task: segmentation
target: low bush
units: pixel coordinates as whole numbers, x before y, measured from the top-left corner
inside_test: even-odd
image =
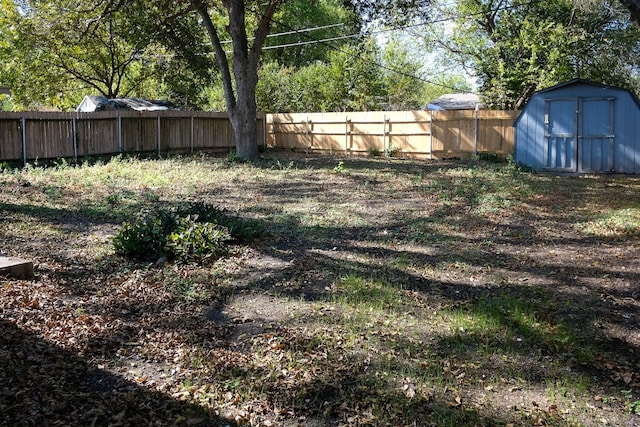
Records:
[[[190,215],[185,218],[178,218],[175,228],[167,237],[165,246],[165,250],[171,254],[175,259],[186,262],[200,262],[212,257],[222,255],[226,250],[227,246],[227,242],[231,240],[231,236],[227,228],[211,222],[198,222],[198,215]]]
[[[122,228],[119,233],[115,236],[113,243],[116,254],[143,260],[155,260],[165,255],[166,251],[165,247],[168,235],[174,230],[177,223],[177,214],[168,210],[157,210],[155,211],[142,211],[131,221],[124,223]]]
[[[115,252],[120,255],[141,260],[150,261],[165,257],[183,262],[202,262],[208,259],[222,255],[227,249],[229,244],[248,242],[263,232],[259,223],[242,219],[231,214],[224,209],[201,202],[183,204],[176,206],[143,211],[132,220],[124,223],[122,228],[113,241]]]

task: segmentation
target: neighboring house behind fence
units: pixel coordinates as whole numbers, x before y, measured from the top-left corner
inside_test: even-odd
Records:
[[[456,93],[454,94],[445,94],[430,102],[425,106],[425,110],[435,111],[466,110],[484,109],[485,107],[477,94],[469,93]]]
[[[140,98],[119,98],[109,99],[103,96],[85,96],[76,109],[77,112],[89,112],[104,111],[123,110],[146,111],[162,111],[175,109],[175,105],[169,101],[163,100],[151,100]]]

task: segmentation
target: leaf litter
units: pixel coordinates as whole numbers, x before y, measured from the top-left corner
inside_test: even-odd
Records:
[[[0,411],[3,425],[444,425],[638,425],[640,318],[636,285],[638,244],[632,228],[592,219],[625,196],[625,221],[640,183],[632,177],[566,178],[523,174],[507,179],[508,167],[462,161],[425,163],[412,161],[344,159],[344,173],[331,173],[335,158],[290,156],[294,168],[281,176],[267,160],[263,166],[238,165],[233,178],[243,185],[224,185],[224,177],[198,177],[199,198],[215,197],[216,201],[271,224],[269,237],[207,265],[146,265],[114,257],[109,245],[119,226],[102,207],[104,190],[62,185],[54,205],[40,189],[48,178],[46,169],[36,181],[26,172],[1,174],[0,207],[6,220],[0,222],[1,252],[36,260],[37,278],[32,281],[1,279],[0,296]],[[154,190],[162,201],[196,197],[167,187]],[[219,160],[183,160],[210,173]],[[509,199],[509,210],[490,204],[495,192]],[[523,195],[504,190],[510,181],[530,193]],[[486,191],[487,205],[478,205],[477,191]],[[155,174],[153,161],[135,165]],[[72,203],[77,193],[83,193],[81,206]],[[318,212],[317,206],[339,207]],[[145,191],[133,184],[130,192]],[[25,223],[32,229],[26,239]]]

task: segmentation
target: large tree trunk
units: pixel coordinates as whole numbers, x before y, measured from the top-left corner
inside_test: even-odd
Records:
[[[237,156],[242,159],[253,160],[259,156],[258,146],[257,123],[256,119],[257,113],[255,90],[257,82],[257,67],[251,66],[251,64],[238,64],[234,59],[234,72],[236,84],[237,100],[233,109],[229,109],[230,120],[233,129]]]
[[[252,160],[259,156],[258,151],[255,90],[257,82],[257,70],[261,48],[257,51],[250,49],[246,32],[245,11],[245,5],[244,0],[223,0],[222,2],[227,9],[229,20],[227,31],[231,37],[233,46],[232,70],[235,82],[235,96],[226,94],[227,102],[227,107],[234,132],[236,154],[240,159]]]

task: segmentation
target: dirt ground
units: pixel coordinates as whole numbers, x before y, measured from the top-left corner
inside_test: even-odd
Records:
[[[0,173],[0,253],[34,260],[36,276],[33,280],[0,278],[0,425],[640,425],[640,178],[624,176],[555,177],[524,172],[503,163],[455,160],[431,162],[391,159],[361,159],[279,153],[257,165],[228,165],[219,159],[186,159],[155,165],[149,161],[127,165],[108,163],[86,168],[54,168]],[[205,265],[134,262],[114,255],[111,242],[126,218],[147,205],[199,199],[263,222],[267,231],[259,239]]]

